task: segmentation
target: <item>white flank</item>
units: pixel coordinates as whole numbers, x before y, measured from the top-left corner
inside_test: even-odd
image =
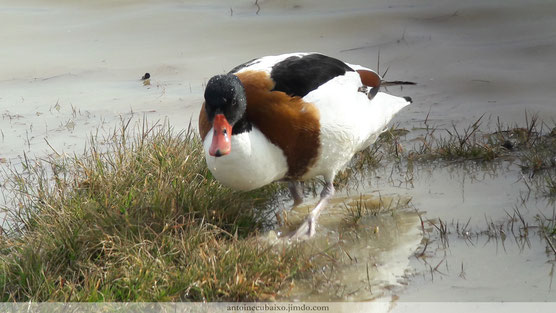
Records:
[[[358,72],[348,72],[344,75],[339,76],[329,81],[307,95],[302,99],[316,105],[320,112],[321,148],[318,159],[314,167],[303,177],[307,179],[319,175],[330,178],[348,162],[355,153],[367,147],[375,141],[395,114],[410,103],[403,98],[390,95],[380,92],[370,101],[366,94],[356,90],[362,85]],[[350,65],[358,69],[368,69],[360,66]]]

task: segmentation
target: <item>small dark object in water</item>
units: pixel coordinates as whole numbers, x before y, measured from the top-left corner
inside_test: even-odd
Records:
[[[149,73],[145,73],[142,77],[142,80],[145,80],[150,78],[150,74]]]
[[[511,141],[507,140],[502,144],[502,148],[503,147],[509,150],[513,150],[514,146],[514,145]]]

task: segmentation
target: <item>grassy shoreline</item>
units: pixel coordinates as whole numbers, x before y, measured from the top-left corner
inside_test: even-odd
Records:
[[[14,202],[19,209],[11,213],[12,227],[5,232],[0,248],[0,300],[5,301],[242,301],[272,298],[285,289],[294,277],[310,265],[293,246],[276,249],[256,240],[257,230],[265,225],[269,202],[278,187],[272,186],[249,193],[238,193],[222,186],[213,179],[205,164],[200,141],[191,128],[175,135],[169,125],[144,125],[137,136],[131,136],[128,121],[103,144],[94,139],[84,155],[71,157],[54,155],[45,160],[34,162],[25,159],[23,172],[12,173],[9,183],[16,191]]]
[[[201,142],[192,128],[176,134],[168,124],[140,125],[134,129],[127,120],[104,141],[92,137],[88,149],[81,155],[67,156],[56,153],[42,160],[23,160],[22,170],[8,172],[6,187],[15,190],[11,207],[4,209],[12,223],[3,226],[0,244],[0,301],[247,301],[285,299],[297,279],[305,277],[313,271],[315,257],[296,245],[272,245],[259,239],[259,232],[273,225],[273,203],[283,188],[277,183],[249,193],[235,192],[219,184],[206,167]],[[556,195],[556,128],[546,131],[536,119],[527,119],[526,127],[509,127],[499,124],[495,132],[481,132],[479,120],[462,131],[455,128],[442,131],[428,125],[419,130],[391,129],[383,134],[375,145],[355,156],[349,167],[338,175],[337,188],[348,186],[357,175],[392,161],[410,167],[415,163],[427,164],[438,160],[447,166],[456,162],[491,162],[502,159],[519,163],[530,184],[543,195],[552,198]],[[554,217],[541,220],[549,244],[556,243]],[[364,215],[374,214],[361,209],[350,213],[354,224]],[[312,183],[313,192],[319,187]]]

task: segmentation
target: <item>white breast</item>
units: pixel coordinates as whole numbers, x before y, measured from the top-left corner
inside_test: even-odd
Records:
[[[232,136],[231,148],[231,152],[227,155],[219,157],[210,156],[208,152],[212,141],[213,133],[212,128],[205,138],[203,143],[207,165],[209,169],[218,181],[227,186],[237,190],[242,190],[246,191],[258,188],[283,178],[288,169],[286,158],[281,149],[271,143],[255,126],[251,131]]]

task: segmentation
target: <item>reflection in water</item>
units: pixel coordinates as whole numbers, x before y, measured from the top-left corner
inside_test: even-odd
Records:
[[[398,197],[382,197],[367,195],[352,197],[344,197],[333,199],[322,216],[315,237],[302,244],[319,268],[309,277],[296,281],[292,289],[288,293],[283,295],[284,299],[295,301],[361,301],[388,298],[391,290],[405,283],[405,276],[409,270],[409,259],[421,242],[420,219],[416,212],[396,208],[407,205],[409,200]],[[287,224],[292,228],[296,227],[313,205],[305,205],[296,208],[287,214]],[[270,232],[267,238],[276,238],[275,232]]]
[[[416,167],[411,171],[412,185],[406,192],[412,199],[412,205],[419,209],[424,223],[424,243],[410,259],[410,265],[417,274],[410,279],[409,287],[398,293],[400,301],[556,301],[556,290],[553,286],[553,275],[554,253],[548,248],[541,221],[554,221],[555,204],[526,185],[520,166],[508,160],[497,162],[486,162],[440,163]],[[402,170],[396,170],[387,182],[379,180],[377,188],[384,192],[399,192],[397,185],[393,188],[389,184],[409,176]],[[375,174],[385,177],[383,173]]]

